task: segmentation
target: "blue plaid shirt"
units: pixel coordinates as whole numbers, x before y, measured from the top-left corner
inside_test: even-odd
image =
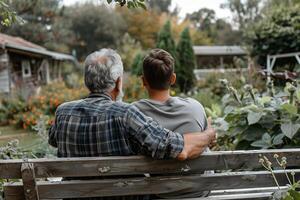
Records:
[[[183,138],[181,134],[170,131],[161,127],[157,122],[141,113],[135,106],[120,102],[114,102],[108,95],[102,94],[91,94],[88,98],[65,103],[61,105],[57,108],[55,121],[49,132],[49,144],[58,148],[58,157],[83,157],[106,156],[124,156],[140,154],[148,155],[158,159],[167,158],[176,158],[183,148]]]

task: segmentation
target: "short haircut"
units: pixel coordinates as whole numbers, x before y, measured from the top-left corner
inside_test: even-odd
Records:
[[[119,77],[123,76],[123,65],[120,56],[114,50],[110,49],[105,49],[105,48],[98,51],[92,53],[88,55],[84,63],[84,70],[85,84],[88,89],[93,93],[98,93],[109,92],[115,87],[115,83]]]
[[[154,49],[149,52],[149,54],[144,58],[143,65],[143,75],[152,90],[153,89],[162,90],[169,89],[171,85],[170,83],[170,79],[172,75],[174,72],[174,59],[171,55],[171,54],[166,51],[162,49]]]

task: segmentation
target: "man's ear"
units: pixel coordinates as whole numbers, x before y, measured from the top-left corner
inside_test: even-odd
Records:
[[[176,75],[174,72],[171,76],[170,80],[170,84],[171,86],[175,84],[176,82]]]
[[[116,85],[114,89],[116,92],[120,92],[122,89],[122,79],[123,78],[119,77],[116,82]]]

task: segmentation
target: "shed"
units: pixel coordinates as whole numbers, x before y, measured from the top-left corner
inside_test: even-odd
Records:
[[[25,98],[27,98],[36,92],[36,90],[39,86],[44,85],[61,78],[61,67],[62,62],[70,62],[74,65],[78,65],[76,58],[70,55],[47,50],[47,49],[43,47],[25,40],[19,37],[15,37],[0,33],[0,94],[8,95],[15,92],[21,95]]]
[[[196,57],[197,67],[197,69],[201,69],[222,68],[220,69],[229,68],[235,68],[235,65],[238,65],[237,62],[240,62],[239,59],[245,59],[247,55],[247,53],[242,47],[238,46],[194,46],[193,49],[194,49],[194,53]]]

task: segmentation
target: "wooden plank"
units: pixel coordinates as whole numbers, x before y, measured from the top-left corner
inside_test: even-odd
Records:
[[[76,158],[39,159],[28,160],[33,163],[34,163],[36,175],[36,177],[64,177],[107,176],[134,175],[147,173],[154,174],[169,174],[176,173],[185,174],[201,172],[205,170],[216,170],[239,169],[251,169],[261,167],[260,163],[258,161],[260,155],[264,155],[274,162],[273,155],[276,154],[287,157],[289,167],[300,166],[300,148],[298,149],[265,150],[237,151],[222,151],[205,153],[197,159],[182,162],[175,160],[156,160],[140,156],[118,157]],[[0,177],[8,179],[17,178],[21,178],[20,170],[22,162],[22,160],[0,160]],[[273,162],[276,167],[277,163]]]
[[[270,192],[265,192],[263,193],[252,193],[248,194],[246,193],[226,195],[218,196],[214,196],[195,198],[187,198],[183,200],[269,200],[272,193]],[[180,199],[171,199],[174,200],[182,200]]]
[[[192,189],[198,191],[234,189],[265,187],[273,187],[275,184],[270,172],[259,171],[257,172],[238,172],[222,173],[207,175],[166,176],[137,178],[111,179],[95,180],[78,180],[58,182],[48,182],[42,181],[37,183],[40,197],[41,199],[46,198],[64,198],[87,197],[116,196],[132,195],[151,194],[164,194],[169,193],[169,195],[174,195],[174,192],[183,191],[189,191]],[[22,195],[22,183],[18,182],[19,183],[6,183],[4,187],[6,196],[18,194]],[[277,170],[275,174],[280,185],[285,186],[287,183],[286,176],[282,170]],[[296,174],[296,179],[300,179],[300,170],[294,170]]]
[[[235,194],[247,193],[258,193],[269,192],[273,192],[279,189],[276,187],[262,187],[260,188],[252,188],[240,189],[236,189],[218,190],[214,190],[210,192],[211,197],[212,196],[223,195]],[[283,189],[287,189],[289,187],[285,186],[282,186],[279,188]]]
[[[21,169],[22,176],[23,186],[24,195],[26,200],[39,200],[38,190],[36,184],[35,176],[34,165],[31,163],[26,163],[26,162],[22,164]]]

